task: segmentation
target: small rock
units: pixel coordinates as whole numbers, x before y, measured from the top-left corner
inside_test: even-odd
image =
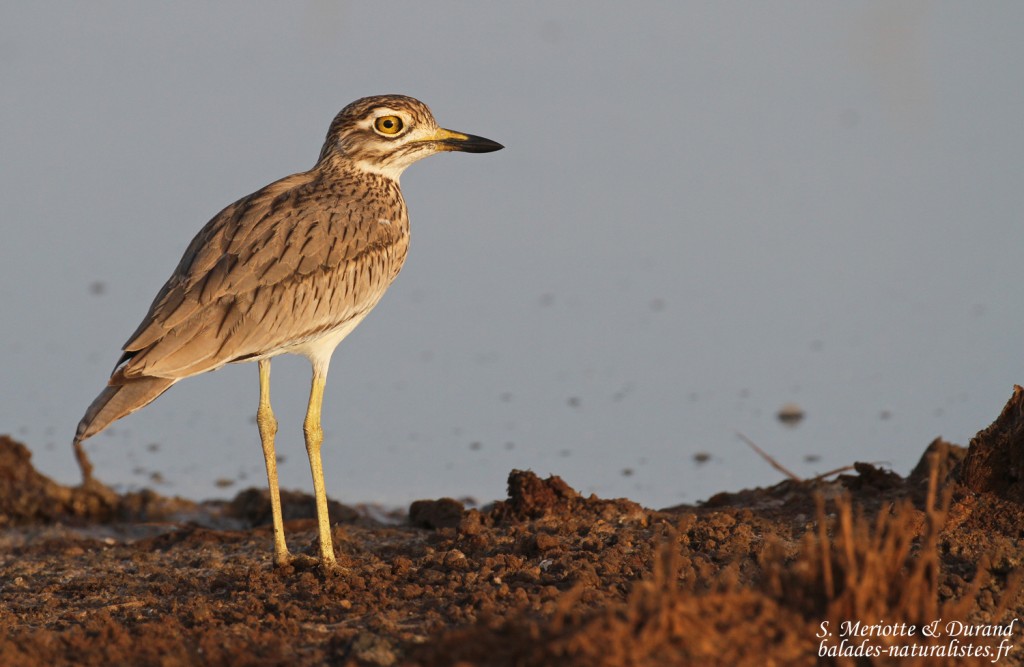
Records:
[[[797,403],[785,403],[778,411],[776,416],[779,421],[789,426],[795,426],[805,418],[805,412]]]
[[[409,523],[414,526],[431,529],[446,528],[453,528],[460,525],[465,509],[463,503],[451,498],[442,498],[437,500],[419,500],[412,503],[409,509]]]

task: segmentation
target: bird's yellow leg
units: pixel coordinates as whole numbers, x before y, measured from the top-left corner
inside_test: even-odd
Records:
[[[304,424],[304,433],[313,481],[318,520],[321,563],[325,569],[333,569],[336,565],[330,528],[321,456],[321,448],[323,437],[321,422],[321,413],[324,389],[326,381],[326,371],[314,365],[310,398]]]
[[[260,397],[257,418],[258,427],[261,439],[267,474],[271,503],[274,544],[274,563],[283,566],[292,560],[288,551],[284,532],[276,463],[275,442],[278,425],[270,404],[270,359],[263,359],[258,362],[259,369]]]

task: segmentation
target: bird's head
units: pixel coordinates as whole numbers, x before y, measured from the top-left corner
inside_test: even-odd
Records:
[[[397,180],[402,171],[417,160],[439,152],[456,151],[481,153],[499,150],[504,146],[485,138],[444,129],[438,126],[429,108],[417,99],[401,95],[383,95],[362,98],[348,105],[337,114],[330,127],[318,162],[339,160],[361,170],[376,173]]]

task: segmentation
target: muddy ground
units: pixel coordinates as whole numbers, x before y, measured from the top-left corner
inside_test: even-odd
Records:
[[[937,440],[925,449],[919,466],[906,478],[867,464],[824,480],[789,480],[771,488],[717,495],[703,504],[654,510],[625,499],[584,498],[559,478],[512,471],[506,500],[478,510],[449,499],[419,501],[395,524],[383,524],[335,503],[333,536],[342,573],[272,565],[268,502],[262,489],[243,492],[231,501],[196,504],[147,492],[118,495],[108,489],[63,488],[34,471],[26,446],[0,436],[0,665],[500,665],[734,665],[867,664],[1024,664],[1024,597],[1021,585],[1024,524],[1024,392],[1019,386],[997,420],[964,448]],[[285,495],[286,528],[292,550],[316,554],[316,529],[308,496]]]

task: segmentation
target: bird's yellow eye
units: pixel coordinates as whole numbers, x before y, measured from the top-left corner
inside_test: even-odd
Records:
[[[393,115],[379,117],[375,121],[375,128],[379,133],[387,135],[394,135],[401,131],[403,127],[403,122],[400,117]]]

